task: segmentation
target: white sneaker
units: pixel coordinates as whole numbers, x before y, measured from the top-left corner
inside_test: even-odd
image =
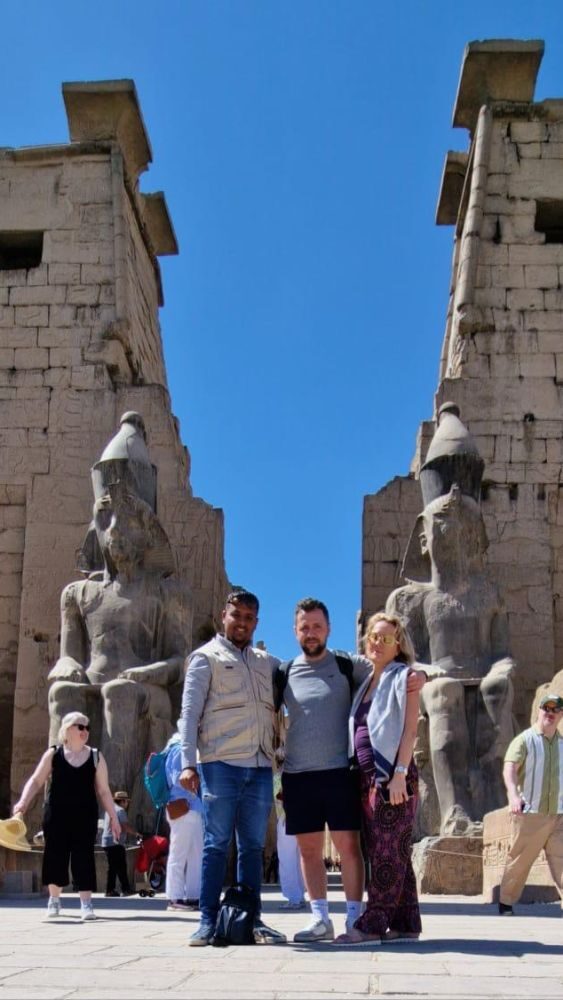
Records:
[[[97,919],[95,912],[94,914],[93,906],[91,902],[81,903],[81,921],[91,921]]]
[[[54,897],[50,897],[48,901],[47,911],[46,915],[46,919],[52,919],[60,917],[60,900]]]
[[[295,934],[293,938],[294,942],[305,942],[330,941],[334,940],[335,935],[332,921],[313,918],[313,920],[301,931]]]

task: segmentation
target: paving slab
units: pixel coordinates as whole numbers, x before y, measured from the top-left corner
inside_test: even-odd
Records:
[[[289,944],[243,948],[188,948],[187,939],[198,923],[198,913],[167,912],[163,897],[114,899],[95,896],[96,922],[81,923],[77,897],[63,896],[63,918],[45,922],[45,899],[0,900],[0,1000],[155,1000],[160,997],[170,1000],[244,1000],[327,1000],[355,1000],[377,996],[391,1000],[454,997],[458,1000],[488,1000],[505,997],[563,998],[563,926],[560,903],[519,906],[514,917],[500,917],[495,908],[476,897],[422,896],[423,937],[417,942],[358,949],[321,942],[311,946],[292,943],[292,937],[308,920],[307,914],[280,911],[280,890],[269,886],[264,889],[264,920],[287,935]],[[341,890],[330,887],[331,910],[337,934],[344,929],[345,905]]]

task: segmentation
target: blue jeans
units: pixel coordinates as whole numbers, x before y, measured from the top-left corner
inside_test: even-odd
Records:
[[[271,767],[240,767],[219,761],[200,764],[204,828],[204,838],[200,901],[202,923],[214,924],[217,916],[221,891],[224,884],[228,852],[233,832],[235,832],[238,859],[237,880],[253,888],[259,901],[262,879],[262,854],[273,798]]]

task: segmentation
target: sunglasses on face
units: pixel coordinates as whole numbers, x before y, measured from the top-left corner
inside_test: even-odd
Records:
[[[397,640],[395,636],[389,635],[371,634],[369,637],[370,641],[374,644],[382,643],[387,646],[390,646],[396,644]]]
[[[558,714],[563,711],[563,709],[553,704],[547,704],[542,707],[544,712],[549,713]]]
[[[90,727],[88,724],[86,724],[77,723],[72,725],[76,728],[81,732],[84,731],[88,731],[89,733]]]

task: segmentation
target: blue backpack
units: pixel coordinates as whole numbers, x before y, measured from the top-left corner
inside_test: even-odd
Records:
[[[170,796],[170,791],[167,780],[166,773],[166,761],[171,744],[167,744],[161,752],[152,752],[145,763],[143,773],[145,786],[156,808],[159,809],[163,807],[168,803]]]

